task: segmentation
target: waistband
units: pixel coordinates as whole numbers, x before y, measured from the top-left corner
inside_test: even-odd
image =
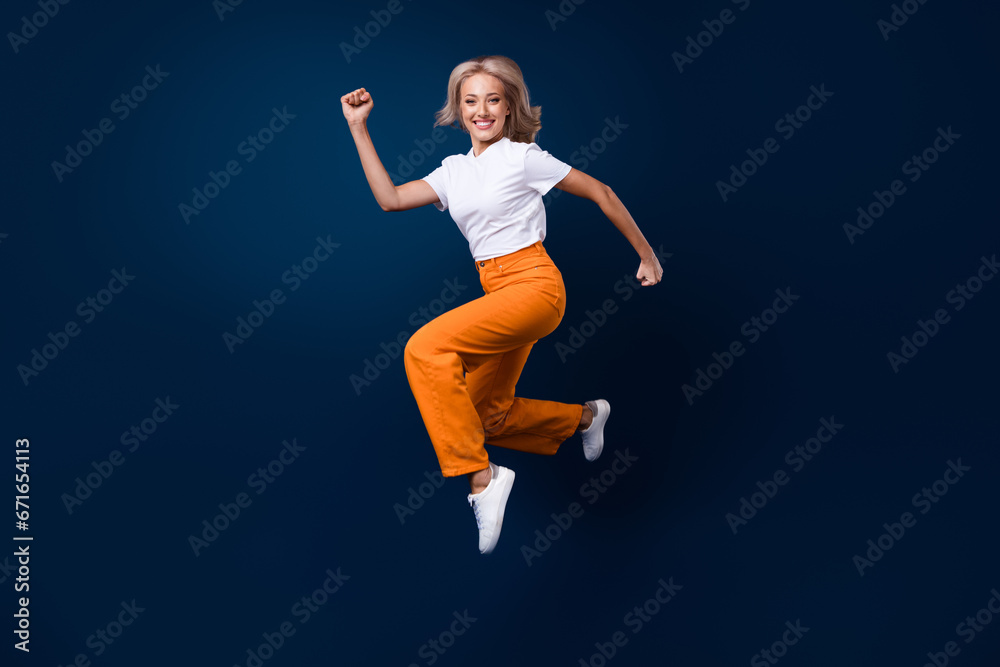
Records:
[[[534,255],[542,255],[547,253],[540,239],[531,245],[516,251],[503,255],[485,260],[475,261],[475,265],[478,270],[489,265],[493,265],[502,269],[504,263],[510,263],[525,256]]]

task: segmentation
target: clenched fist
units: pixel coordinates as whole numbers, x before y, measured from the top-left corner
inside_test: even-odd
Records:
[[[370,94],[363,88],[359,88],[341,97],[342,106],[344,115],[349,125],[359,125],[364,124],[373,106],[373,101]]]

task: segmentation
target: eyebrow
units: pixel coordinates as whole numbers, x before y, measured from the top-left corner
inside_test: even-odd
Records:
[[[464,96],[469,97],[476,97],[478,96],[472,93],[468,93]],[[498,95],[500,94],[495,92],[491,92],[486,95],[487,96]]]

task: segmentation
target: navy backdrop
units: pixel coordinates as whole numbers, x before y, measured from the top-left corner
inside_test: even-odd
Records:
[[[602,1],[472,4],[433,2],[194,2],[110,3],[17,0],[4,4],[4,213],[0,227],[3,292],[3,505],[8,508],[0,573],[4,664],[72,665],[724,665],[996,665],[1000,650],[1000,570],[997,566],[997,263],[996,8],[981,3],[929,1],[815,3],[706,0],[650,8]],[[546,197],[548,250],[565,277],[569,305],[559,329],[535,345],[517,389],[524,396],[572,402],[604,397],[614,406],[602,459],[587,464],[574,437],[552,458],[490,448],[491,456],[518,473],[497,551],[481,557],[465,479],[442,480],[396,347],[450,296],[450,308],[483,295],[466,244],[450,217],[431,208],[384,214],[369,191],[338,97],[363,85],[376,101],[368,126],[381,159],[398,183],[420,177],[471,146],[467,133],[432,127],[452,67],[470,57],[497,53],[518,61],[543,120],[538,145],[613,188],[659,255],[665,273],[660,285],[633,290],[639,257],[594,203],[554,190]]]

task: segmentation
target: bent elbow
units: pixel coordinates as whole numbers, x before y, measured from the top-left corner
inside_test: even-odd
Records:
[[[617,197],[611,187],[602,183],[598,193],[598,203],[602,203],[614,201]]]
[[[393,202],[384,202],[380,201],[379,204],[381,208],[384,212],[391,212],[399,210],[398,198]]]
[[[392,201],[379,201],[380,206],[384,212],[390,212],[399,210],[399,199],[398,186],[393,185],[393,192]]]

